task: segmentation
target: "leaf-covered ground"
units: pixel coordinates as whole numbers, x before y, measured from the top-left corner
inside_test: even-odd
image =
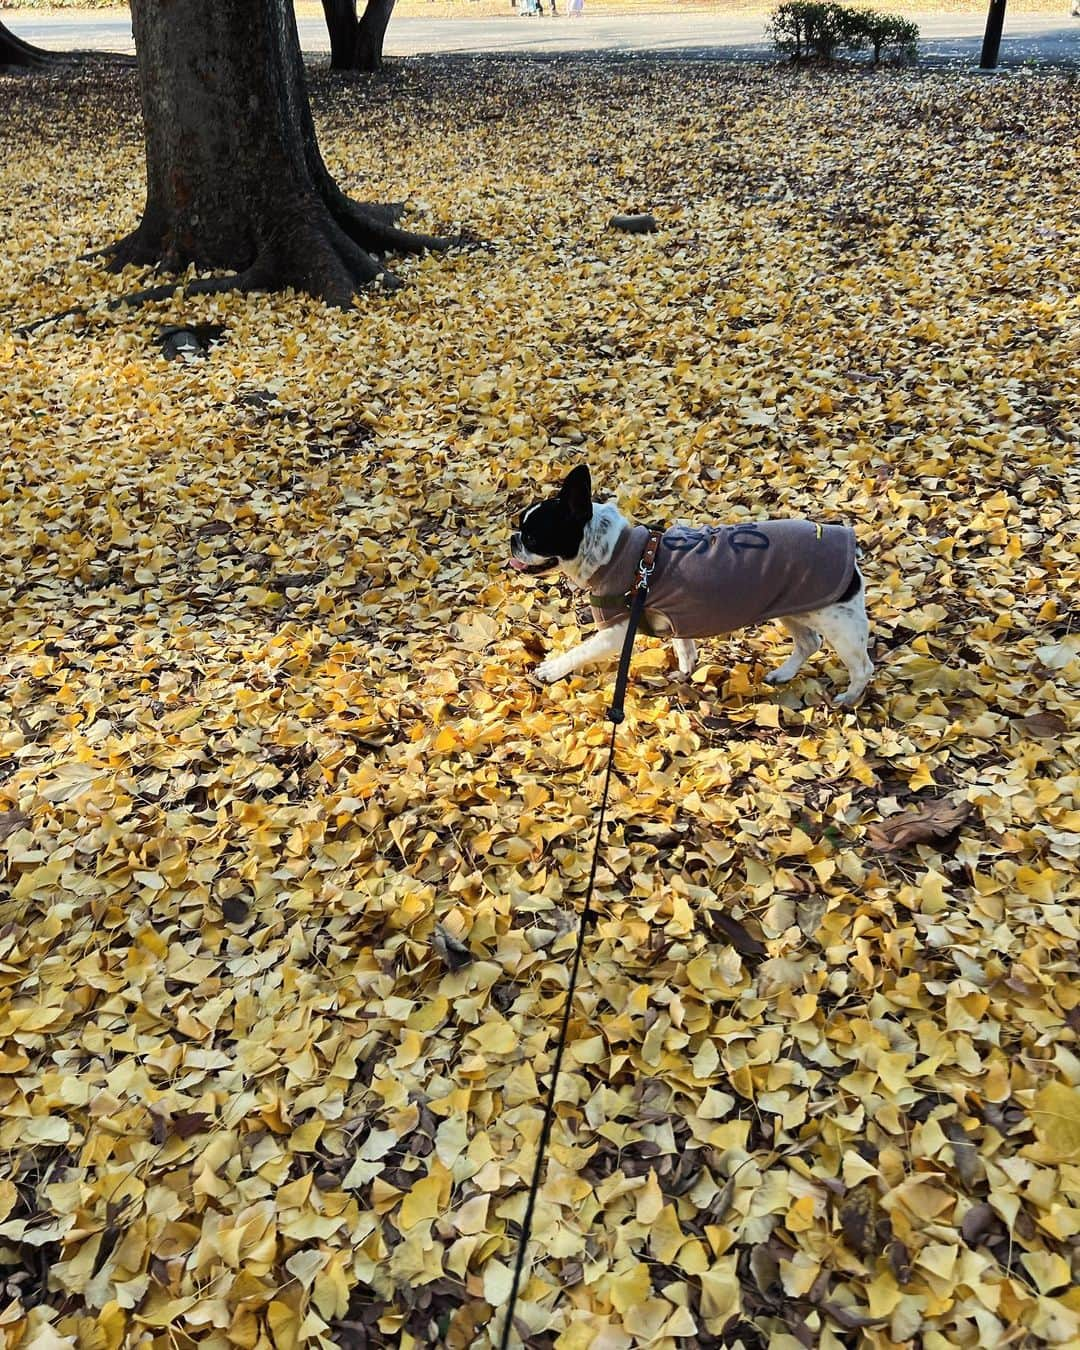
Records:
[[[609,673],[539,690],[527,678],[542,648],[575,640],[579,608],[555,583],[526,585],[505,570],[509,517],[580,457],[641,518],[730,520],[799,513],[854,522],[864,552],[878,677],[855,715],[828,706],[842,671],[826,655],[779,695],[761,686],[783,640],[766,629],[707,644],[692,683],[673,683],[669,651],[645,639],[617,755],[615,800],[519,1327],[537,1348],[1076,1345],[1080,1339],[1080,1073],[1076,895],[1080,839],[1078,537],[1080,88],[1069,78],[825,75],[647,62],[402,62],[374,84],[316,82],[315,107],[330,165],[354,195],[404,199],[420,228],[465,228],[488,244],[401,265],[408,288],[341,313],[289,296],[169,304],[9,335],[17,322],[138,286],[73,259],[134,225],[141,202],[142,164],[132,73],[0,82],[0,370],[0,1038],[0,1329],[14,1346],[485,1346],[506,1292],[592,839]],[[155,325],[181,316],[228,326],[205,361],[167,363],[153,343]],[[604,228],[617,208],[654,210],[662,231],[634,238]]]

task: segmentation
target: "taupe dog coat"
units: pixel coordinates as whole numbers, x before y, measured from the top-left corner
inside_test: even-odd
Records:
[[[818,525],[808,520],[771,520],[728,526],[670,528],[663,534],[649,588],[647,613],[660,614],[671,624],[671,636],[689,638],[715,636],[781,616],[790,616],[824,607],[838,599],[851,582],[855,563],[855,535],[848,526]],[[623,530],[610,561],[590,577],[590,601],[595,622],[603,628],[627,618],[628,597],[650,530],[640,524]]]

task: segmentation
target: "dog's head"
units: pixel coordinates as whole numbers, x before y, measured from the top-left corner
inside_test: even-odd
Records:
[[[593,515],[591,476],[587,466],[579,465],[570,472],[555,496],[534,504],[525,510],[511,539],[511,566],[520,571],[532,574],[544,573],[567,561],[575,559],[580,552],[586,529]]]

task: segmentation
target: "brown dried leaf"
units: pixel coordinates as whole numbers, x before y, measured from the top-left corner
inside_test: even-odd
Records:
[[[32,824],[31,817],[18,810],[0,811],[0,843],[4,842],[12,834]]]
[[[846,1241],[853,1251],[863,1258],[875,1257],[883,1253],[893,1238],[891,1223],[888,1216],[881,1208],[877,1190],[871,1182],[867,1181],[856,1186],[850,1191],[840,1207],[841,1227]]]
[[[710,913],[710,919],[713,926],[720,931],[730,944],[741,956],[756,959],[764,958],[767,954],[767,948],[745,928],[743,924],[723,911],[717,910]]]
[[[474,960],[470,949],[456,938],[442,925],[437,924],[432,934],[431,944],[451,971],[459,970]]]
[[[979,1203],[969,1209],[961,1223],[961,1233],[966,1243],[973,1248],[978,1246],[997,1226],[998,1218],[992,1207],[986,1203]]]
[[[221,901],[222,914],[225,922],[232,924],[241,924],[248,918],[249,908],[246,902],[237,897],[228,897]]]
[[[976,1143],[968,1137],[962,1126],[955,1120],[950,1120],[943,1123],[943,1131],[952,1144],[955,1167],[965,1187],[970,1190],[982,1179],[983,1171]]]
[[[766,1244],[757,1244],[750,1251],[750,1267],[760,1292],[767,1296],[771,1289],[779,1285],[779,1266],[777,1258]]]
[[[890,1266],[899,1285],[908,1284],[911,1278],[910,1255],[907,1246],[900,1239],[894,1239],[888,1246],[887,1252]]]
[[[866,828],[867,839],[877,849],[888,852],[895,851],[917,844],[946,837],[959,828],[972,812],[971,804],[966,802],[953,803],[943,799],[923,804],[916,810],[892,816],[882,821],[870,823]]]
[[[181,1139],[186,1139],[209,1130],[212,1124],[211,1118],[208,1114],[199,1112],[183,1112],[173,1116],[171,1121],[172,1133]]]
[[[1041,738],[1052,738],[1064,734],[1068,729],[1068,723],[1062,714],[1052,711],[1043,711],[1017,719],[1018,723],[1029,735]]]
[[[849,1330],[853,1330],[887,1325],[889,1319],[884,1317],[876,1317],[854,1312],[827,1301],[821,1301],[817,1305],[826,1315],[842,1327]]]

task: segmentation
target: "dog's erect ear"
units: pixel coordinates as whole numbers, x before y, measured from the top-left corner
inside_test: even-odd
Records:
[[[592,492],[590,471],[586,465],[578,465],[569,473],[560,490],[560,501],[566,507],[574,521],[584,525],[592,518]]]

